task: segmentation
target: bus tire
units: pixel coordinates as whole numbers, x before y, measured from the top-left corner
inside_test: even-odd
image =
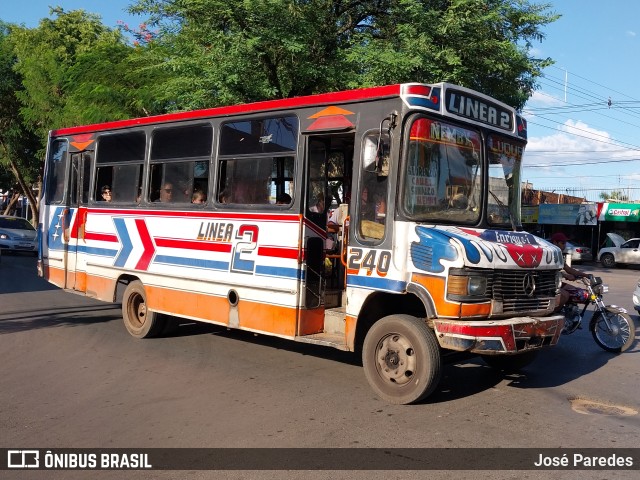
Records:
[[[441,377],[442,363],[440,349],[434,333],[423,320],[409,315],[391,315],[378,320],[367,333],[363,344],[362,357],[365,375],[374,392],[385,401],[392,404],[408,404],[417,402],[425,398],[435,390]]]
[[[122,302],[122,314],[125,327],[131,335],[137,338],[148,338],[160,335],[164,328],[164,324],[161,314],[147,310],[146,292],[142,283],[136,280],[129,283],[124,292]]]

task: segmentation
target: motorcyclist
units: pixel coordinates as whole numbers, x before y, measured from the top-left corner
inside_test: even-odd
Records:
[[[566,304],[571,299],[578,303],[584,303],[588,297],[588,292],[585,290],[562,282],[560,289],[560,298],[556,307],[556,311]],[[590,275],[571,267],[565,261],[562,274],[565,279],[571,281],[575,280],[578,278],[584,278]],[[553,234],[550,238],[551,243],[558,247],[564,252],[568,238],[563,232],[558,232]]]

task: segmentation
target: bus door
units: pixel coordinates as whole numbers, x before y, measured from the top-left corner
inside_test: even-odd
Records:
[[[361,158],[356,169],[358,178],[351,198],[352,202],[349,230],[349,244],[344,253],[344,260],[349,276],[349,285],[355,287],[361,292],[369,292],[375,290],[393,289],[393,282],[387,279],[391,264],[393,245],[393,218],[392,214],[395,188],[390,187],[389,165],[390,159],[390,135],[386,131],[372,130],[363,136]]]
[[[86,291],[86,258],[85,225],[87,217],[87,206],[90,192],[89,188],[92,168],[93,168],[93,152],[88,151],[71,154],[71,167],[69,183],[69,203],[71,211],[76,210],[75,214],[70,218],[72,222],[69,229],[69,236],[66,246],[66,259],[65,263],[67,272],[66,288],[82,291]]]
[[[350,175],[352,164],[355,134],[309,135],[307,145],[307,163],[305,221],[305,283],[303,291],[303,302],[308,309],[323,306],[328,309],[343,307],[343,293],[345,289],[345,271],[340,260],[343,236],[345,231],[345,221],[348,215],[348,205],[351,187]]]

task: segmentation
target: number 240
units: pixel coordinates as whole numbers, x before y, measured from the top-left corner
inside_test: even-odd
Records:
[[[366,252],[362,249],[358,248],[351,248],[348,263],[348,269],[353,270],[357,270],[364,269],[368,271],[367,274],[370,275],[375,268],[380,276],[385,276],[389,269],[391,260],[391,252],[384,250],[379,251],[373,249]]]

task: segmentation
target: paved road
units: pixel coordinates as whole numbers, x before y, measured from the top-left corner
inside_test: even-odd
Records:
[[[640,349],[637,342],[630,352],[617,356],[599,350],[586,329],[564,338],[558,346],[545,352],[522,374],[503,377],[476,360],[446,366],[440,387],[423,405],[391,406],[379,400],[368,387],[358,359],[348,353],[203,325],[183,325],[175,337],[144,340],[132,339],[121,324],[119,307],[61,291],[36,277],[33,257],[3,256],[0,268],[0,448],[123,447],[455,447],[616,448],[640,446],[639,383]],[[606,300],[632,310],[631,295],[640,274],[640,270],[585,267],[602,275],[612,289]],[[260,472],[182,472],[155,472],[151,477],[129,471],[126,478],[299,478],[301,472],[283,472],[270,476],[260,476]],[[561,472],[557,478],[633,478],[630,472],[602,472],[594,477],[578,472]],[[585,414],[574,411],[575,398],[613,406]],[[73,472],[33,472],[12,478],[71,478]],[[354,478],[354,472],[304,472],[310,478]],[[384,474],[393,478],[428,478],[428,471]],[[512,472],[496,472],[490,478],[522,478]],[[103,471],[102,478],[125,478],[122,473]],[[439,472],[441,478],[461,478],[458,473]],[[528,478],[546,478],[538,472],[526,472]]]

